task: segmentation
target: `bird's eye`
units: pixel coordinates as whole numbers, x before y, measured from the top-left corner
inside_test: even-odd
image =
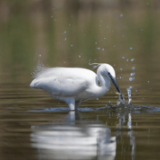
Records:
[[[109,77],[110,76],[110,72],[108,72]]]

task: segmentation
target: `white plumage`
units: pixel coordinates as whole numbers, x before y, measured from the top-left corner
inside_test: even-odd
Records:
[[[121,95],[122,100],[124,98],[123,97],[116,81],[116,76],[113,67],[108,64],[99,64],[98,63],[99,67],[97,70],[97,75],[92,71],[87,69],[81,68],[67,68],[59,67],[51,68],[47,68],[43,66],[38,66],[36,71],[35,72],[35,79],[31,82],[30,87],[37,89],[42,89],[46,91],[54,98],[66,102],[71,110],[76,110],[83,100],[86,100],[98,98],[104,95],[109,91],[110,87],[110,81],[111,79],[113,83],[118,91]]]

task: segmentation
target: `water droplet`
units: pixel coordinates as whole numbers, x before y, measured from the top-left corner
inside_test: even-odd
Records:
[[[71,44],[71,47],[73,47],[73,44]]]
[[[96,98],[96,100],[99,100],[99,98]]]
[[[133,72],[129,75],[134,76],[135,74],[135,72]]]
[[[132,46],[131,48],[130,46],[130,50],[133,50]]]
[[[124,35],[121,37],[126,37]]]
[[[68,25],[71,26],[71,24]]]
[[[116,64],[112,65],[115,66],[116,66]]]
[[[143,31],[143,29],[140,30]]]
[[[102,51],[104,51],[104,48],[102,48]]]
[[[130,60],[127,59],[126,61],[128,62]]]
[[[149,5],[149,3],[146,4]]]
[[[134,65],[132,68],[132,70],[135,70],[136,69]]]
[[[81,58],[81,55],[79,55],[79,58]]]
[[[98,47],[96,48],[99,50],[102,48]]]
[[[122,59],[125,59],[125,56],[122,56]]]
[[[67,39],[68,38],[64,38],[65,42]]]
[[[68,33],[66,32],[68,31],[64,31],[64,34]]]
[[[133,81],[135,78],[136,77],[129,77],[129,81]]]
[[[53,16],[50,17],[53,18]]]
[[[116,45],[112,46],[115,47],[116,47]]]
[[[94,69],[98,67],[97,65],[94,65],[93,68]]]
[[[106,39],[105,36],[104,39]]]
[[[97,44],[97,42],[94,43]]]
[[[100,22],[103,22],[101,19]]]
[[[149,83],[150,83],[150,81],[146,81]]]
[[[128,88],[132,89],[134,87],[131,86]]]
[[[109,26],[106,26],[106,28],[109,28]]]
[[[39,57],[41,57],[41,54],[39,54]]]
[[[123,14],[121,12],[120,17],[123,17]]]
[[[138,90],[135,91],[138,92]]]
[[[134,61],[136,59],[132,58],[131,61]]]
[[[121,71],[124,69],[120,68]]]

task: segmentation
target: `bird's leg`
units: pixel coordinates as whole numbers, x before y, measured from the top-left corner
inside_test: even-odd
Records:
[[[75,110],[75,100],[74,99],[70,99],[68,102],[69,109],[71,110]]]
[[[82,101],[76,101],[75,104],[75,109],[77,110]]]

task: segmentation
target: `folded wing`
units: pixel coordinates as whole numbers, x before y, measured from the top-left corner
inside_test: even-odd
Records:
[[[74,96],[78,94],[87,88],[87,82],[83,79],[78,78],[74,77],[73,78],[69,77],[62,77],[53,76],[49,77],[43,78],[38,78],[33,80],[30,85],[33,88],[42,89],[48,92],[53,95],[58,96],[62,96],[67,97]]]

